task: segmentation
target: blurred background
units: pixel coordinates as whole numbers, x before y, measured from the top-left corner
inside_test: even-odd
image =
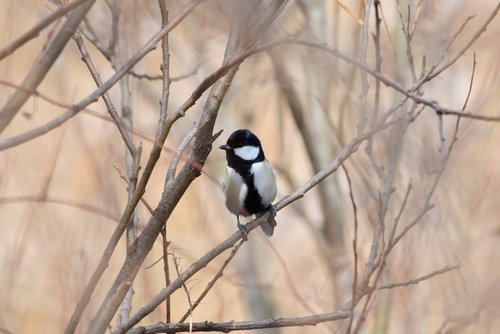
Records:
[[[350,175],[358,218],[358,274],[362,272],[370,250],[375,224],[382,219],[389,233],[411,183],[411,191],[399,223],[398,232],[418,217],[428,200],[433,206],[387,257],[387,266],[380,280],[382,284],[411,280],[446,266],[457,265],[461,268],[411,286],[379,291],[370,303],[364,333],[497,333],[500,329],[500,202],[500,126],[496,123],[461,119],[455,146],[433,193],[433,185],[441,170],[443,154],[452,141],[457,117],[443,117],[444,142],[440,141],[439,119],[429,107],[421,111],[409,101],[398,108],[391,118],[417,111],[421,113],[404,127],[390,127],[365,144],[344,164]],[[114,124],[95,116],[108,114],[101,98],[58,129],[22,145],[0,152],[0,333],[62,332],[127,202],[127,186],[117,171],[126,172],[124,144]],[[216,130],[225,130],[215,144],[219,147],[236,128],[249,128],[260,137],[268,159],[278,170],[278,199],[292,192],[332,161],[344,145],[356,136],[360,120],[378,105],[379,116],[401,101],[401,94],[381,84],[378,95],[375,80],[369,76],[364,86],[362,71],[327,53],[295,45],[287,45],[252,56],[242,64],[219,111]],[[252,234],[216,285],[193,314],[193,321],[255,320],[281,316],[300,316],[337,310],[352,297],[354,220],[346,174],[340,169],[301,199],[279,212],[274,236],[268,240],[260,230]],[[468,43],[497,5],[494,0],[383,1],[380,27],[381,73],[411,88],[412,76],[402,24],[414,30],[411,46],[417,78],[435,64],[446,64]],[[220,184],[225,172],[224,152],[214,148],[200,177],[192,184],[167,223],[171,250],[180,260],[181,271],[236,230],[236,219],[226,210]],[[366,61],[372,69],[376,67],[374,7],[370,7],[368,26],[364,24],[365,2],[360,0],[314,1],[290,1],[261,42],[289,35],[324,43],[358,59],[363,56],[362,39],[367,39]],[[230,0],[205,0],[169,35],[172,83],[168,108],[171,113],[185,101],[196,86],[222,63],[229,28]],[[473,85],[466,112],[500,116],[500,20],[498,16],[459,61],[422,87],[423,97],[460,111],[468,94],[475,53],[476,62]],[[71,39],[37,91],[68,106],[78,102],[96,87],[74,43]],[[162,25],[157,1],[120,1],[119,48],[122,59],[128,60]],[[148,156],[158,120],[162,81],[130,77],[134,129],[143,137],[134,136],[134,143],[143,142],[143,166]],[[43,0],[1,0],[0,49],[54,11],[54,2]],[[0,63],[0,80],[19,85],[64,20],[58,21]],[[134,281],[133,311],[138,309],[165,287],[160,239]],[[0,138],[7,138],[46,123],[65,110],[32,96]],[[125,241],[119,245],[77,331],[85,331],[124,261]],[[165,145],[174,151],[201,113],[206,95],[173,127]],[[161,195],[171,153],[164,151],[143,196],[154,208]],[[110,10],[104,1],[98,0],[87,17],[97,36],[108,42],[110,36]],[[228,256],[226,252],[186,284],[194,300]],[[161,50],[159,46],[134,67],[135,73],[160,76]],[[345,320],[306,328],[284,328],[269,333],[328,333],[345,330]],[[89,51],[103,80],[109,78],[115,70],[88,40]],[[172,321],[176,321],[189,309],[185,292],[179,289],[172,297]],[[151,324],[164,320],[166,310],[163,304],[140,324]],[[167,6],[172,18],[188,1],[168,1]],[[0,84],[0,100],[2,107],[14,89]],[[110,98],[120,109],[120,91],[118,84],[110,90]],[[138,210],[141,224],[147,223],[150,214],[141,203]],[[380,203],[388,190],[392,193],[383,217]],[[389,189],[381,176],[394,175]],[[466,21],[462,33],[454,37]]]

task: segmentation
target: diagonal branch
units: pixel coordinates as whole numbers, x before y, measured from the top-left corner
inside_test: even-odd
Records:
[[[156,45],[161,39],[166,34],[176,27],[202,0],[194,0],[187,5],[178,13],[176,17],[171,20],[168,25],[157,33],[133,56],[122,67],[118,69],[112,77],[107,80],[98,88],[78,103],[70,108],[62,114],[45,124],[26,132],[7,139],[0,140],[0,150],[4,150],[24,143],[47,133],[54,129],[73,117],[90,104],[96,101],[102,94],[106,92],[134,67],[139,61],[143,59],[145,55],[155,49]],[[22,89],[24,92],[33,90],[33,87],[25,86],[24,83],[20,86],[27,89]],[[0,125],[1,123],[2,115],[0,111]]]
[[[99,309],[96,313],[88,329],[88,333],[103,333],[106,329],[134,279],[142,264],[169,217],[191,182],[201,174],[201,170],[216,138],[213,134],[213,130],[220,106],[239,68],[239,64],[246,58],[243,58],[222,72],[215,72],[220,76],[213,81],[204,80],[198,87],[201,91],[195,90],[191,96],[180,108],[176,113],[168,116],[159,137],[159,143],[153,147],[142,178],[138,186],[141,192],[135,192],[138,197],[142,196],[146,184],[160,155],[162,146],[174,122],[185,115],[186,110],[194,104],[204,90],[211,86],[211,89],[198,122],[195,139],[188,159],[183,168],[170,187],[165,188],[157,207],[145,228],[127,254],[127,258]],[[240,36],[240,30],[232,27],[229,35],[223,65],[227,65],[239,55],[247,51],[246,46],[248,41],[252,41],[257,37],[252,35]],[[125,332],[135,324],[133,316],[120,332]],[[261,23],[265,27],[271,23],[266,21]],[[276,16],[271,16],[273,21]],[[178,282],[182,284],[186,280]],[[277,6],[277,10],[282,8]],[[144,186],[140,189],[143,182]]]
[[[68,4],[63,5],[56,11],[41,21],[36,25],[18,38],[3,48],[0,52],[0,60],[8,56],[14,52],[20,47],[32,39],[38,36],[40,32],[53,22],[60,18],[73,9],[81,5],[88,0],[76,0]]]
[[[187,280],[207,265],[216,257],[226,250],[234,246],[238,240],[242,238],[242,231],[237,231],[224,241],[213,248],[189,267],[176,279],[168,286],[162,290],[130,318],[129,323],[125,326],[125,330],[130,329],[142,319],[150,313],[175,291],[181,287],[183,282]],[[304,196],[311,189],[338,169],[342,163],[350,157],[358,148],[361,143],[377,133],[396,123],[394,121],[377,126],[355,138],[348,144],[344,148],[330,165],[312,177],[294,192],[282,198],[275,206],[276,210],[278,211]],[[256,219],[245,225],[249,233],[262,223],[269,217],[270,213],[266,214]]]
[[[56,60],[79,25],[90,9],[96,0],[90,0],[73,11],[67,20],[43,53],[41,58],[32,68],[23,81],[21,86],[30,89],[36,89],[48,72]],[[12,120],[30,96],[30,94],[23,90],[18,90],[11,95],[4,106],[0,111],[0,133],[2,133]]]
[[[125,144],[127,147],[131,155],[135,154],[136,148],[129,133],[130,129],[120,118],[110,98],[108,92],[102,94],[102,96],[109,114],[112,119],[117,127]],[[102,81],[98,72],[97,71],[83,40],[81,34],[77,32],[73,37],[80,51],[82,58],[93,78],[95,82],[98,87],[102,85]]]
[[[107,267],[110,259],[122,235],[126,228],[127,224],[144,192],[153,168],[160,156],[161,151],[165,138],[163,141],[154,147],[151,153],[144,171],[133,195],[130,199],[105,249],[97,267],[92,275],[80,300],[77,305],[65,330],[65,334],[70,334],[74,333],[84,311],[100,279]],[[192,2],[188,5],[164,28],[158,33],[119,70],[108,80],[90,95],[69,111],[75,114],[90,103],[89,99],[94,95],[99,96],[106,91],[124,75],[146,54],[153,49],[156,43],[166,34],[182,21],[200,2],[200,0]]]
[[[455,265],[453,266],[447,266],[441,269],[437,270],[425,275],[407,281],[395,283],[385,284],[379,287],[378,290],[389,289],[393,289],[398,287],[402,287],[411,285],[415,285],[421,282],[429,279],[434,277],[438,275],[441,275],[447,272],[459,269],[460,267],[459,265]]]

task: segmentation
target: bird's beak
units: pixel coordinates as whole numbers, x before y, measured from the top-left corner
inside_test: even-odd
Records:
[[[226,151],[231,149],[231,147],[226,144],[219,146],[219,148]]]

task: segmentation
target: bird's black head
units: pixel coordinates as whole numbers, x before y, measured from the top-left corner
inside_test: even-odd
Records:
[[[262,149],[260,141],[257,136],[247,129],[240,129],[233,132],[228,139],[226,144],[219,147],[226,151],[226,157],[230,166],[236,162],[243,163],[252,163],[262,161],[265,159],[264,153]]]

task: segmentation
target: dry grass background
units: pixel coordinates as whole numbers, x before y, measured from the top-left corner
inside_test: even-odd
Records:
[[[0,153],[0,330],[7,333],[62,332],[127,201],[126,185],[113,167],[113,163],[125,171],[123,142],[113,124],[83,112],[48,135]],[[409,280],[448,265],[459,264],[461,268],[413,286],[381,291],[372,303],[365,328],[366,333],[435,333],[446,323],[446,330],[458,326],[463,333],[497,333],[500,329],[500,215],[498,190],[500,186],[500,125],[463,119],[455,148],[432,201],[436,207],[399,244],[389,260],[383,283]],[[350,287],[352,276],[352,209],[345,174],[339,170],[329,182],[335,194],[335,205],[345,230],[345,256],[325,262],[311,229],[320,227],[323,219],[317,190],[278,214],[278,228],[268,241],[261,232],[253,233],[223,277],[194,314],[193,321],[220,321],[253,319],[251,294],[259,291],[271,299],[275,316],[296,316],[308,314],[293,292],[294,287],[316,314],[337,309],[336,298],[345,302],[351,293],[335,291],[336,286]],[[313,173],[303,143],[278,86],[269,55],[264,52],[244,62],[220,110],[216,129],[226,130],[216,144],[222,143],[235,128],[248,127],[261,137],[268,159],[279,168],[279,199],[307,180]],[[308,118],[316,124],[316,142],[327,161],[342,147],[325,120],[326,113],[344,142],[354,137],[360,103],[360,74],[350,66],[330,56],[295,46],[284,46],[278,54],[289,69]],[[197,68],[196,73],[173,83],[169,106],[174,111],[202,79],[220,64],[228,31],[224,10],[226,2],[210,0],[200,6],[170,35],[172,77],[181,76]],[[425,96],[457,110],[465,102],[472,68],[472,55],[476,52],[477,66],[468,111],[491,115],[500,115],[500,21],[497,17],[470,50],[452,67],[424,88]],[[168,222],[168,236],[183,269],[235,230],[235,219],[225,210],[220,187],[203,174],[193,183]],[[396,216],[410,179],[414,188],[401,223],[404,227],[421,208],[439,160],[438,117],[427,108],[406,132],[396,172],[394,199],[388,213],[387,222]],[[449,50],[446,59],[457,52],[484,21],[494,7],[495,1],[423,1],[423,13],[412,44],[418,71],[424,54],[429,65],[439,58],[446,43],[469,15],[476,15]],[[292,34],[307,27],[307,34],[356,56],[361,25],[338,4],[342,3],[361,17],[360,1],[291,1],[276,25],[279,32]],[[368,255],[381,186],[363,148],[347,162],[359,211],[359,271]],[[94,89],[94,84],[79,55],[75,43],[71,40],[39,88],[39,92],[68,104],[76,103]],[[160,27],[160,16],[156,1],[122,1],[121,50],[126,60]],[[383,26],[382,30],[383,74],[409,85],[410,80],[396,2],[388,1],[382,3],[394,49]],[[49,2],[29,0],[16,1],[2,0],[0,15],[0,48],[50,13]],[[135,128],[153,138],[159,107],[161,81],[130,79]],[[0,80],[18,84],[37,60],[53,27],[0,62]],[[134,310],[143,305],[165,285],[162,262],[147,268],[162,256],[161,242],[157,243],[135,281]],[[52,119],[63,111],[36,97],[30,99],[1,137],[6,138]],[[84,331],[123,262],[125,245],[121,242],[83,318],[79,331]],[[152,204],[158,203],[171,155],[163,154],[148,186],[145,198]],[[198,116],[203,103],[199,101],[173,129],[165,145],[174,149]],[[105,4],[99,0],[89,16],[101,36],[108,36],[109,22]],[[218,258],[188,285],[193,296],[197,296],[225,258]],[[136,72],[160,75],[161,52],[158,48],[135,67]],[[225,163],[223,154],[214,149],[207,160],[206,171],[221,181]],[[315,327],[281,329],[283,333],[328,333],[342,327],[336,322]],[[394,143],[390,133],[383,134],[375,146],[375,156],[383,162]],[[188,306],[183,290],[173,295],[172,320],[180,318]],[[89,43],[89,48],[103,78],[109,77],[114,71]],[[393,90],[382,87],[381,110],[385,110],[400,97]],[[163,304],[142,323],[153,323],[166,318]],[[445,117],[445,133],[449,141],[456,117]],[[103,115],[107,112],[101,99],[88,108]],[[13,90],[0,85],[0,102],[6,100]],[[170,13],[178,12],[182,1],[168,3]],[[150,213],[141,205],[139,212],[143,224]],[[111,97],[119,104],[119,89],[111,88]],[[334,277],[330,265],[343,268]],[[373,64],[373,49],[371,45],[367,62]],[[144,141],[144,153],[151,149],[151,142]],[[371,95],[375,82],[370,79]],[[20,197],[15,203],[6,199]],[[40,201],[27,200],[42,196]]]

